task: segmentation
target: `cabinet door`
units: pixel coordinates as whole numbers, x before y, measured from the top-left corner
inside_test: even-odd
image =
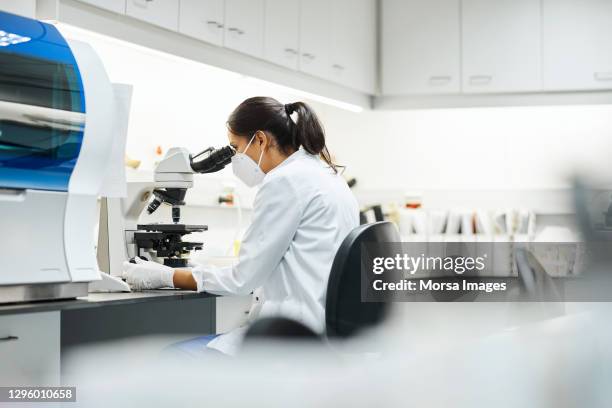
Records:
[[[0,3],[0,11],[3,11],[31,18],[36,18],[36,0],[2,0]]]
[[[116,13],[125,14],[126,10],[126,0],[79,0],[79,1],[90,4],[97,7],[111,11]]]
[[[0,384],[39,386],[60,386],[60,311],[0,316]]]
[[[583,90],[612,88],[612,47],[610,43],[612,36],[612,0],[543,0],[543,81],[545,90]]]
[[[451,94],[460,92],[460,0],[382,0],[382,51],[382,93],[386,95],[417,94]]]
[[[269,61],[293,69],[297,69],[298,65],[299,45],[299,0],[265,0],[265,25],[264,48],[264,58]]]
[[[179,0],[127,0],[126,14],[133,17],[170,30],[178,31]]]
[[[331,0],[331,14],[333,23],[331,27],[331,51],[330,55],[331,73],[331,80],[348,87],[369,93],[374,93],[376,80],[376,3],[372,0]]]
[[[225,0],[225,26],[224,43],[225,47],[230,48],[243,53],[259,57],[263,57],[263,36],[264,14],[264,0]]]
[[[505,92],[520,92],[537,91],[541,89],[541,47],[540,0],[462,0],[463,91],[470,93]]]
[[[327,79],[331,78],[330,55],[331,48],[330,44],[331,26],[330,5],[328,0],[300,0],[300,46],[299,69],[304,72],[316,76]]]
[[[224,21],[224,0],[180,0],[179,25],[179,31],[184,34],[197,38],[216,45],[223,45]]]

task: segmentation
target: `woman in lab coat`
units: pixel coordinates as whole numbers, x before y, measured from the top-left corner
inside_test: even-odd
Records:
[[[327,282],[334,257],[342,241],[359,222],[358,206],[354,197],[332,161],[326,145],[323,128],[315,114],[308,105],[302,102],[283,104],[270,97],[254,97],[244,101],[233,111],[227,122],[229,143],[237,152],[232,161],[233,173],[249,187],[260,186],[254,201],[252,222],[244,236],[237,261],[234,265],[222,268],[204,265],[196,266],[192,270],[174,269],[157,263],[139,260],[137,264],[125,263],[125,278],[135,290],[165,287],[174,287],[208,292],[221,295],[245,295],[257,289],[262,298],[258,316],[282,316],[296,320],[317,332],[322,333],[325,327],[325,302]],[[234,354],[239,346],[245,327],[213,339],[207,346],[228,354]]]

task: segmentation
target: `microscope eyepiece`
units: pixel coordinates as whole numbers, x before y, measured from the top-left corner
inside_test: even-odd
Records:
[[[191,166],[193,171],[199,173],[213,173],[222,170],[225,166],[231,162],[231,158],[237,153],[231,146],[225,146],[219,149],[215,149],[211,147],[199,153],[191,158]],[[205,153],[209,153],[207,157],[197,162],[194,161],[195,158]]]

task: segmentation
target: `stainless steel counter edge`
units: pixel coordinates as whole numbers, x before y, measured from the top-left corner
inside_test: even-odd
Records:
[[[212,298],[217,296],[204,292],[200,292],[165,289],[136,292],[118,293],[91,293],[87,296],[69,300],[46,301],[19,303],[0,305],[0,315],[31,313],[61,310],[70,310],[97,307],[101,307],[149,302],[178,301],[190,299],[207,298]]]

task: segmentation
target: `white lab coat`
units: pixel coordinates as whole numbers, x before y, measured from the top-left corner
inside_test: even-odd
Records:
[[[192,270],[199,290],[221,295],[235,295],[248,294],[257,289],[258,295],[262,296],[259,317],[272,316],[281,316],[297,320],[317,332],[323,333],[325,326],[325,301],[328,278],[335,254],[343,240],[359,223],[358,205],[345,180],[317,157],[300,149],[271,171],[267,173],[255,197],[253,219],[243,239],[237,263],[223,268],[200,265]],[[210,342],[207,346],[229,354],[235,354],[246,328],[239,328]]]

